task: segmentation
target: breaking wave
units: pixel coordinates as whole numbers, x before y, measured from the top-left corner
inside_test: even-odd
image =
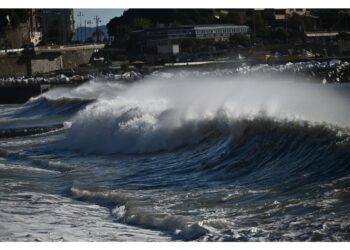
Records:
[[[117,92],[113,98],[99,99],[85,107],[71,121],[72,125],[69,130],[66,140],[59,144],[59,147],[89,153],[146,153],[171,150],[188,145],[193,145],[214,136],[223,135],[233,137],[239,137],[248,123],[258,124],[265,120],[284,126],[322,126],[339,130],[347,130],[350,124],[350,112],[348,108],[348,93],[340,93],[333,87],[326,87],[322,85],[306,83],[297,83],[284,79],[273,79],[263,82],[255,78],[200,78],[179,81],[151,79],[141,84],[133,85],[121,93]]]
[[[350,85],[331,85],[279,74],[271,74],[279,67],[261,66],[263,77],[259,72],[259,67],[238,69],[242,75],[226,69],[207,71],[184,70],[154,73],[137,82],[125,84],[93,81],[73,89],[54,89],[20,107],[12,107],[0,116],[0,156],[4,167],[0,168],[7,180],[25,180],[34,184],[26,186],[70,197],[87,207],[82,213],[89,214],[89,202],[109,212],[108,219],[140,229],[149,229],[159,231],[176,240],[223,241],[316,241],[342,241],[350,239],[349,209],[350,179]],[[17,168],[45,170],[40,172],[44,177],[30,175],[31,171],[21,171]],[[286,65],[284,71],[293,71],[304,64]],[[53,132],[31,137],[44,128]],[[242,76],[247,70],[255,74]]]

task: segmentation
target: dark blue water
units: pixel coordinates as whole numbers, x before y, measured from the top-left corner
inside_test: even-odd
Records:
[[[350,237],[350,136],[349,84],[325,85],[288,76],[259,77],[255,76],[240,77],[225,70],[217,69],[210,71],[197,71],[157,72],[141,81],[132,84],[91,82],[74,89],[55,89],[22,105],[4,105],[0,107],[0,188],[0,239],[4,241],[25,240],[57,241],[61,240],[128,241],[149,240],[153,241],[188,240],[211,241],[348,241]]]

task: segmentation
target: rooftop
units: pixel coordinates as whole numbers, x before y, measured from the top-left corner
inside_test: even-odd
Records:
[[[180,25],[176,26],[158,27],[153,27],[144,30],[164,30],[174,29],[189,28],[187,29],[196,28],[215,28],[232,27],[236,27],[234,28],[241,27],[249,27],[245,25],[226,24],[196,24],[194,25]],[[135,31],[132,32],[140,32],[145,31],[143,30],[137,30]]]

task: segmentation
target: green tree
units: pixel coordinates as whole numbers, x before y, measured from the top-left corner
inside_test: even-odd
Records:
[[[105,39],[105,36],[102,30],[98,29],[99,30],[95,30],[92,34],[92,37],[96,39],[97,42],[98,40],[98,42],[102,40],[104,37]]]
[[[90,37],[87,37],[85,41],[85,43],[94,43],[94,39],[91,35]]]
[[[129,34],[125,34],[119,39],[117,39],[116,43],[117,47],[128,48],[130,44],[130,36]]]
[[[231,46],[237,46],[239,45],[244,47],[248,47],[250,44],[250,40],[248,36],[244,34],[240,34],[238,33],[231,36],[230,35],[229,42]]]
[[[226,19],[226,21],[231,24],[241,25],[244,24],[245,19],[243,13],[238,11],[231,11],[227,14]]]
[[[0,32],[4,32],[5,28],[10,24],[12,28],[17,28],[20,23],[22,23],[26,22],[29,16],[29,10],[27,9],[1,9],[0,12]]]
[[[285,41],[286,39],[286,34],[287,34],[285,29],[281,27],[277,27],[277,28],[272,30],[270,38],[274,40]]]
[[[130,30],[140,30],[150,28],[152,25],[152,23],[149,19],[145,18],[140,17],[142,18],[137,18],[133,19],[133,20],[130,26]]]
[[[257,36],[264,37],[266,29],[264,19],[263,20],[262,16],[260,12],[254,12],[254,14],[253,18],[255,23],[255,27]]]

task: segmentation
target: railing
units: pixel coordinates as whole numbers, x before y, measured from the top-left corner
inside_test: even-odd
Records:
[[[21,52],[25,49],[22,48],[18,48],[20,49],[14,49],[0,50],[0,53],[6,54],[7,53],[14,53]]]
[[[61,45],[45,46],[35,47],[34,50],[39,52],[42,51],[47,51],[64,50],[68,50],[85,49],[101,49],[105,47],[105,44],[87,44],[89,45],[83,44],[85,45],[69,45],[59,46]]]
[[[79,45],[81,44],[77,45],[59,45],[43,46],[39,46],[31,48],[29,49],[33,49],[35,51],[44,51],[51,50],[49,51],[61,50],[65,50],[84,49],[101,49],[105,47],[105,44],[85,44]],[[22,48],[16,48],[18,49],[14,49],[0,50],[0,54],[15,53],[21,52],[26,49]]]

